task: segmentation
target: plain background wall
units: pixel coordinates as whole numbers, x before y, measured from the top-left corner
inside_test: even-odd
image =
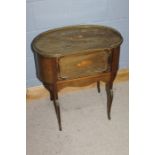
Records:
[[[40,33],[49,29],[68,25],[83,24],[99,24],[103,25],[110,26],[117,29],[123,35],[124,41],[121,47],[120,64],[120,68],[128,68],[128,63],[129,55],[128,57],[129,45],[129,17],[128,0],[64,0],[66,1],[60,0],[27,0],[26,4],[27,4],[26,20],[27,24],[26,33],[27,37],[26,48],[26,77],[27,81],[26,86],[29,87],[34,86],[41,85],[41,83],[36,77],[35,67],[33,54],[30,47],[31,42],[34,37]]]

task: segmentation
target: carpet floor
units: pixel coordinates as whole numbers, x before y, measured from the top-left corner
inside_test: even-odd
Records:
[[[107,118],[106,111],[106,94],[105,89],[103,85],[101,85],[101,93],[97,93],[97,89],[93,88],[69,93],[63,94],[59,96],[59,102],[61,106],[62,127],[63,131],[59,131],[56,117],[53,104],[48,98],[32,101],[31,103],[27,103],[27,155],[128,155],[129,153],[128,133],[129,123],[128,117],[129,111],[128,106],[129,100],[128,96],[129,92],[128,87],[128,82],[123,82],[114,84],[114,97],[111,114],[113,119],[110,122]]]

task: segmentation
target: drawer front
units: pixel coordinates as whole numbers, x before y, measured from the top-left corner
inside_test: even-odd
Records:
[[[103,50],[105,51],[99,51],[87,54],[82,54],[74,55],[63,57],[59,59],[59,67],[60,71],[59,76],[60,79],[71,79],[76,78],[93,75],[98,74],[104,72],[106,72],[110,71],[111,67],[111,51],[107,50]]]

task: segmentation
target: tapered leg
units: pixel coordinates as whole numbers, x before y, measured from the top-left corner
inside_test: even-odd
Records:
[[[106,82],[106,86],[107,100],[107,114],[109,121],[111,118],[111,109],[113,98],[113,92],[112,88],[113,84],[112,82],[108,82],[107,84]]]
[[[59,126],[59,130],[61,131],[62,130],[61,121],[60,108],[58,100],[58,94],[56,85],[54,84],[50,85],[52,84],[43,83],[45,87],[50,93],[50,97],[51,101],[53,101],[56,114]]]
[[[99,94],[100,92],[100,81],[97,81],[97,88]]]
[[[54,105],[57,118],[59,127],[59,130],[62,131],[61,119],[60,108],[58,100],[58,95],[57,90],[55,85],[53,88],[52,94],[53,100]]]
[[[57,101],[54,97],[54,101],[53,99],[55,109],[58,122],[60,132],[61,131],[62,131],[61,118],[60,112],[60,108],[58,100]]]
[[[50,95],[50,100],[53,101],[53,89],[51,85],[52,84],[43,83],[44,87],[49,91]]]

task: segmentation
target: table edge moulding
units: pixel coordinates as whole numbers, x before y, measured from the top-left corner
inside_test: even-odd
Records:
[[[112,117],[110,116],[113,97],[113,82],[116,76],[118,70],[119,64],[120,46],[123,41],[121,34],[116,30],[112,28],[106,26],[100,25],[75,25],[73,26],[68,26],[60,28],[53,29],[42,33],[35,37],[31,45],[34,55],[36,71],[36,74],[38,78],[43,84],[45,88],[49,91],[50,95],[50,99],[53,101],[59,126],[59,130],[62,130],[60,110],[60,106],[58,100],[58,92],[62,89],[69,86],[73,87],[77,87],[86,86],[91,84],[95,82],[97,83],[97,89],[100,94],[100,80],[106,83],[105,87],[107,96],[107,114],[109,121]]]

